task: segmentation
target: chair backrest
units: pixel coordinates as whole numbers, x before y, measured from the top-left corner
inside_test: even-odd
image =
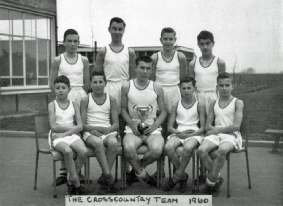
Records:
[[[35,119],[35,131],[36,147],[38,151],[39,149],[39,145],[38,138],[41,137],[46,137],[44,138],[48,137],[48,133],[50,130],[49,120],[48,116],[36,116]]]
[[[249,118],[243,118],[241,125],[240,130],[243,140],[245,140],[245,148],[249,147],[248,146],[248,139],[250,134],[249,130],[250,132],[250,122]]]

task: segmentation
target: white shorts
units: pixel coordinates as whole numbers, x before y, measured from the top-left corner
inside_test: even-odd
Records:
[[[70,93],[68,95],[68,99],[74,102],[80,107],[80,102],[82,98],[87,96],[87,95],[83,88],[81,87],[71,87]]]
[[[207,115],[209,111],[209,107],[212,101],[216,100],[218,97],[217,92],[215,91],[201,91],[197,90],[197,92],[195,94],[196,99],[202,104],[205,105],[206,111],[206,113]]]
[[[171,112],[171,109],[174,103],[178,102],[181,98],[181,96],[180,89],[178,85],[175,85],[171,86],[162,86],[164,93],[165,103],[167,111],[170,115]]]
[[[171,137],[176,136],[176,139],[177,137],[182,144],[183,146],[185,142],[190,139],[196,139],[199,143],[200,145],[204,138],[203,136],[195,136],[189,137],[185,139],[182,139],[178,138],[175,134],[171,134],[173,135],[168,136],[167,140],[168,138],[168,141]]]
[[[160,134],[161,135],[162,128],[160,127],[158,128],[151,133],[149,133],[151,134],[146,136],[142,135],[144,138],[143,140],[145,141],[145,139],[149,136],[153,134]],[[125,129],[125,134],[133,134],[133,132],[131,128],[132,127],[126,126]]]
[[[118,114],[122,113],[121,112],[121,89],[123,82],[127,81],[128,80],[124,80],[120,81],[107,81],[107,83],[104,89],[105,93],[109,94],[111,96],[114,98],[115,98],[117,105],[118,110]]]
[[[204,139],[210,141],[218,146],[222,143],[228,141],[226,142],[231,142],[234,146],[236,150],[237,150],[241,149],[242,145],[242,139],[240,133],[236,139],[235,134],[228,134],[220,133],[216,135],[210,135],[205,137]]]
[[[67,136],[62,138],[58,138],[52,141],[51,134],[51,130],[49,133],[48,141],[51,149],[54,149],[57,144],[61,142],[64,142],[70,146],[72,143],[76,141],[81,139],[80,136],[79,136],[75,134],[71,135],[72,136]]]
[[[117,134],[117,132],[113,132],[106,135],[103,135],[99,137],[98,138],[102,140],[103,142],[105,138],[111,135],[116,136]],[[83,140],[86,141],[89,136],[92,135],[92,134],[88,132],[84,132],[83,135]]]

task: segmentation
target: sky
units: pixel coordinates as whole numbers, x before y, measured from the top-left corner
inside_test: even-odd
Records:
[[[238,72],[253,66],[257,73],[274,73],[283,72],[283,4],[281,0],[200,0],[87,0],[57,0],[57,7],[58,31],[58,40],[62,42],[65,29],[73,28],[77,30],[80,36],[81,43],[91,45],[96,41],[98,47],[104,46],[110,43],[111,39],[108,30],[109,22],[112,17],[121,17],[126,23],[126,28],[123,39],[123,43],[129,46],[160,46],[160,33],[163,27],[172,27],[177,33],[177,45],[194,49],[196,56],[200,56],[201,54],[197,45],[197,36],[201,30],[206,30],[210,31],[214,34],[215,42],[213,50],[214,55],[218,56],[226,62],[227,71],[230,72],[234,70]]]

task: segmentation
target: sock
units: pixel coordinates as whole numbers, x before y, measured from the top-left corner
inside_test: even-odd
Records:
[[[217,182],[221,181],[220,180],[220,178],[221,176],[219,172]]]
[[[61,168],[60,171],[60,176],[65,177],[67,177],[67,169],[65,168]]]
[[[137,177],[139,177],[143,179],[145,178],[147,173],[146,172],[144,168],[142,168],[142,172],[139,174],[135,173]]]
[[[206,183],[207,181],[207,185],[211,186],[215,186],[215,182],[210,181],[207,177]]]
[[[184,175],[185,177],[184,173],[180,173],[179,171],[176,171],[173,176],[173,182],[176,183],[183,179]]]

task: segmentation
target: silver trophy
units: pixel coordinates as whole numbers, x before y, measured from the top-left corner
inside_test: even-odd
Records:
[[[148,127],[145,123],[146,118],[152,113],[153,109],[154,108],[150,105],[146,106],[139,106],[135,105],[133,108],[137,113],[140,120],[139,124],[138,125],[138,130],[142,136],[144,133],[144,132]]]

